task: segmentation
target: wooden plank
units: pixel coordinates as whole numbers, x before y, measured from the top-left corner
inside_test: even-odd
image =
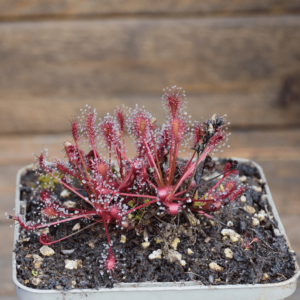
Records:
[[[299,257],[300,249],[300,241],[299,237],[300,223],[300,216],[294,215],[296,216],[288,215],[280,215],[280,218],[282,222],[290,243],[291,243],[292,249],[297,253],[298,263],[299,265],[299,263],[300,255]],[[298,300],[300,296],[300,283],[298,280],[298,290],[297,288],[298,294],[298,298],[294,298],[290,299],[290,297],[286,299],[289,300]]]
[[[5,215],[6,212],[11,214],[13,213],[13,209],[15,206],[15,200],[14,196],[16,189],[16,175],[18,170],[24,166],[25,165],[19,164],[21,165],[15,165],[17,164],[13,163],[9,165],[0,165],[0,193],[1,197],[0,206],[0,224],[11,224],[11,220],[8,220]],[[11,232],[13,233],[13,229]]]
[[[123,104],[130,107],[135,107],[136,103],[140,107],[145,106],[145,109],[153,114],[157,119],[157,125],[160,126],[165,122],[165,111],[162,107],[161,99],[161,95],[153,96],[146,95],[122,96],[114,97],[110,96],[90,98],[84,97],[82,99],[66,97],[33,96],[31,97],[15,94],[8,96],[2,96],[0,104],[0,133],[4,134],[17,133],[50,133],[69,132],[70,126],[69,120],[74,116],[80,116],[80,108],[85,108],[86,103],[97,110],[99,117],[104,117],[107,113],[114,114],[114,109]],[[215,113],[222,115],[226,113],[231,124],[231,128],[258,128],[265,127],[270,128],[291,127],[300,125],[299,112],[300,107],[299,103],[292,103],[288,106],[284,108],[277,105],[277,95],[274,91],[267,93],[253,93],[249,95],[244,95],[243,93],[211,94],[188,95],[186,113],[190,115],[192,120],[201,120],[209,118]]]
[[[0,91],[28,92],[42,97],[60,93],[64,94],[96,95],[108,93],[130,93],[160,92],[162,87],[178,83],[191,92],[231,91],[239,89],[245,91],[278,87],[285,76],[300,71],[300,63],[298,58],[300,34],[300,19],[296,16],[275,16],[269,17],[185,19],[170,19],[166,20],[144,19],[133,19],[88,21],[22,22],[0,24],[1,43],[0,48]]]
[[[298,278],[297,284],[297,288],[295,292],[288,298],[286,299],[291,300],[296,300],[300,299],[300,282]],[[300,257],[299,259],[299,255],[297,258],[298,264],[299,266]],[[300,251],[296,252],[299,253],[299,252]],[[13,300],[15,300],[14,298]]]
[[[300,19],[296,16],[273,16],[267,17],[184,19],[168,19],[164,20],[148,19],[130,19],[82,21],[30,22],[0,23],[1,42],[0,47],[0,93],[9,92],[24,94],[37,95],[42,98],[49,95],[73,95],[92,96],[105,94],[160,93],[162,87],[179,84],[190,92],[200,92],[255,91],[279,88],[284,77],[300,71],[299,50],[300,30]]]
[[[116,103],[133,103],[130,97],[120,95],[141,95],[132,98],[139,103],[153,103],[156,107],[151,111],[159,116],[162,112],[156,106],[162,88],[178,83],[185,88],[191,99],[189,110],[194,118],[207,117],[218,109],[220,113],[227,112],[234,126],[286,126],[299,124],[297,102],[290,108],[283,109],[276,105],[282,84],[287,76],[298,76],[300,69],[299,53],[300,27],[300,18],[291,16],[267,17],[187,19],[150,20],[113,20],[91,21],[28,22],[0,23],[0,100],[1,111],[0,133],[23,132],[59,132],[67,130],[69,117],[87,102],[103,111],[112,110]]]
[[[15,291],[14,284],[12,280],[12,257],[13,241],[14,229],[9,227],[8,223],[4,224],[0,224],[0,238],[2,242],[0,250],[0,266],[1,270],[0,275],[0,299],[11,299],[5,297],[10,296],[15,295]]]
[[[5,18],[40,17],[54,16],[59,17],[74,17],[92,15],[129,14],[181,14],[188,13],[209,14],[249,12],[259,13],[260,12],[292,12],[300,7],[300,0],[291,0],[266,0],[262,1],[258,0],[238,0],[234,1],[230,0],[215,0],[211,1],[199,0],[180,0],[176,1],[170,0],[104,0],[100,1],[94,0],[26,0],[21,1],[15,0],[0,0],[0,17]]]
[[[300,129],[292,129],[290,130],[237,130],[229,130],[232,132],[228,144],[231,148],[223,147],[223,152],[217,152],[216,155],[226,157],[241,157],[253,160],[257,160],[266,162],[271,161],[298,161],[300,156]],[[48,149],[49,155],[63,158],[64,155],[62,143],[71,139],[71,132],[69,129],[69,133],[61,134],[57,134],[29,135],[25,134],[21,135],[10,135],[2,136],[0,140],[0,166],[4,167],[11,165],[26,165],[35,162],[35,157],[31,154],[39,155],[44,148]],[[127,135],[126,140],[126,148],[130,157],[134,157],[134,147],[131,139]],[[5,177],[0,177],[0,188],[6,186]],[[6,172],[3,168],[3,172]]]
[[[290,161],[280,161],[276,160],[270,161],[256,160],[262,167],[266,176],[271,192],[273,198],[277,209],[280,215],[300,215],[300,203],[299,199],[300,187],[300,179],[299,175],[300,161],[299,159],[300,155],[298,155],[298,160]]]

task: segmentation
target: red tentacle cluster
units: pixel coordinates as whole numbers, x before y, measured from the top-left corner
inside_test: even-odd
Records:
[[[45,234],[41,234],[39,240],[39,242],[43,245],[50,245],[54,243],[49,237],[49,236]]]
[[[86,126],[86,130],[85,132],[88,138],[91,143],[95,143],[96,135],[96,114],[90,111],[87,115],[85,125]]]
[[[21,227],[25,229],[30,231],[35,230],[37,229],[39,225],[33,222],[26,222],[26,221],[23,216],[17,214],[14,216],[9,216],[9,218],[13,220],[18,222]]]
[[[115,120],[110,116],[106,116],[104,119],[104,120],[100,125],[100,133],[103,138],[105,142],[107,147],[116,147],[120,148],[120,137]]]
[[[125,111],[125,107],[119,107],[115,112],[116,117],[120,128],[121,132],[124,132],[125,128],[125,115],[124,117]]]
[[[79,124],[77,120],[75,119],[74,118],[71,122],[72,132],[73,140],[76,142],[78,142],[80,138],[79,133]]]
[[[165,100],[164,103],[169,112],[172,117],[172,118],[176,118],[181,112],[184,108],[185,92],[181,92],[181,88],[176,88],[178,87],[174,86],[173,87],[169,89],[169,88],[164,89],[165,93],[164,92],[163,99]]]
[[[203,142],[203,139],[205,135],[205,132],[203,128],[203,124],[201,124],[198,122],[197,122],[194,128],[193,135],[193,144],[195,145],[199,143],[199,142]]]

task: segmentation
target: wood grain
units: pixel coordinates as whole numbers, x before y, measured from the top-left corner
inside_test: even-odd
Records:
[[[80,115],[80,110],[87,104],[96,109],[99,117],[103,117],[108,113],[113,114],[117,106],[125,105],[133,108],[137,103],[140,107],[145,106],[145,109],[153,114],[157,119],[157,125],[160,126],[165,122],[165,111],[162,107],[161,96],[159,94],[155,96],[141,95],[111,97],[79,98],[47,96],[34,96],[30,97],[22,95],[12,97],[12,95],[1,98],[0,105],[0,134],[21,133],[50,133],[69,132],[70,128],[70,119]],[[222,115],[226,113],[231,124],[230,128],[287,128],[292,128],[299,125],[300,121],[299,117],[300,107],[299,103],[293,103],[287,107],[283,108],[277,104],[276,93],[253,93],[249,95],[245,95],[241,93],[187,95],[187,114],[191,116],[191,120],[204,120],[209,118],[215,113]]]
[[[207,117],[216,112],[222,113],[227,112],[232,123],[237,127],[258,126],[292,126],[299,125],[299,104],[295,103],[284,109],[277,105],[282,85],[286,78],[296,76],[300,73],[299,47],[300,35],[300,18],[293,16],[270,16],[266,17],[183,19],[121,19],[115,20],[26,22],[0,23],[0,133],[40,132],[62,132],[68,129],[68,120],[71,115],[77,115],[78,109],[87,102],[100,110],[100,115],[113,110],[115,104],[152,103],[147,107],[160,118],[162,114],[159,104],[161,91],[163,87],[179,84],[191,95],[188,111],[194,118]]]
[[[2,243],[0,251],[0,265],[1,269],[0,276],[0,295],[1,299],[11,299],[4,296],[10,296],[15,294],[15,290],[14,285],[12,279],[12,260],[13,238],[14,232],[13,228],[10,228],[8,223],[4,224],[0,224],[0,237],[3,242]]]
[[[248,91],[278,88],[285,76],[300,71],[299,51],[300,29],[300,18],[293,16],[274,16],[270,17],[218,18],[192,19],[168,19],[164,20],[144,19],[85,21],[63,21],[0,23],[0,41],[0,91],[11,91],[38,95],[42,97],[54,94],[90,95],[94,96],[109,93],[117,94],[147,93],[160,92],[162,87],[179,84],[190,92],[221,92],[237,90]]]
[[[192,13],[203,14],[228,14],[244,12],[248,13],[273,12],[292,12],[300,7],[300,0],[263,0],[265,1],[257,0],[212,0],[208,1],[202,0],[144,0],[51,0],[0,0],[0,17],[5,18],[40,17],[52,16],[57,17],[73,17],[95,15],[101,16],[105,15],[116,14],[176,14]]]
[[[300,156],[300,129],[294,129],[290,130],[231,130],[232,134],[229,140],[230,147],[223,147],[223,152],[218,151],[215,155],[226,157],[239,157],[266,162],[271,161],[298,161]],[[0,140],[0,166],[19,165],[26,165],[35,162],[35,157],[31,154],[39,155],[42,150],[46,148],[49,155],[61,158],[65,156],[62,144],[66,141],[72,139],[70,129],[69,132],[64,134],[46,134],[30,135],[26,134],[18,135],[10,135],[2,136]],[[128,156],[133,157],[135,152],[132,139],[126,136],[126,148],[128,151]],[[0,181],[4,180],[4,176]]]

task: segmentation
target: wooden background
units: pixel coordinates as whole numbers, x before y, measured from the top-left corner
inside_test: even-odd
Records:
[[[12,213],[16,171],[26,164],[33,163],[32,152],[38,153],[46,146],[52,154],[62,155],[60,143],[69,138],[69,118],[79,115],[79,109],[88,104],[96,108],[100,117],[112,112],[116,106],[122,104],[133,106],[137,103],[156,115],[160,125],[164,114],[161,108],[162,88],[174,85],[182,86],[188,97],[188,112],[193,119],[208,118],[214,113],[227,114],[232,134],[229,148],[221,156],[244,157],[258,161],[264,169],[275,201],[293,247],[300,255],[300,199],[300,4],[300,0],[102,0],[0,0],[0,235],[0,239],[9,241],[0,248],[0,299],[15,299],[11,277],[11,261],[12,229],[8,235],[9,221],[4,218],[4,211]],[[294,299],[300,298],[299,292]]]
[[[160,99],[162,88],[177,84],[186,90],[190,103],[189,110],[194,118],[207,117],[214,112],[227,113],[233,125],[238,128],[299,126],[299,103],[289,100],[299,97],[300,90],[293,92],[300,83],[300,20],[299,16],[300,0],[209,0],[162,0],[158,1],[134,0],[30,0],[0,0],[0,134],[25,133],[66,132],[69,128],[69,116],[78,114],[79,108],[88,103],[97,108],[101,116],[112,111],[116,104],[124,103],[130,105],[136,102],[150,103],[146,107],[155,114],[160,115]]]

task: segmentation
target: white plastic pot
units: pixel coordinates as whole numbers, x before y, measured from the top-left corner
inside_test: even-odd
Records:
[[[150,300],[159,299],[178,300],[187,299],[192,300],[196,299],[223,300],[276,300],[283,299],[290,296],[296,290],[297,280],[300,273],[296,260],[295,259],[296,273],[292,278],[284,282],[268,284],[242,285],[203,286],[198,281],[190,282],[162,283],[121,283],[111,289],[104,288],[99,290],[89,289],[80,290],[76,289],[67,292],[56,290],[42,290],[29,288],[18,282],[16,275],[16,266],[15,255],[13,252],[13,280],[15,284],[15,291],[20,300],[72,300],[87,299],[116,300]],[[20,170],[17,175],[16,194],[15,204],[17,213],[25,214],[26,209],[25,204],[20,200],[20,180],[21,176],[31,165]],[[269,203],[272,208],[273,214],[278,223],[279,230],[283,233],[289,246],[291,247],[273,201],[268,185],[265,185]],[[241,162],[250,162],[257,167],[264,182],[267,182],[262,169],[258,164],[251,161],[242,159],[236,159]],[[19,226],[15,225],[14,244],[17,242],[19,234]]]

